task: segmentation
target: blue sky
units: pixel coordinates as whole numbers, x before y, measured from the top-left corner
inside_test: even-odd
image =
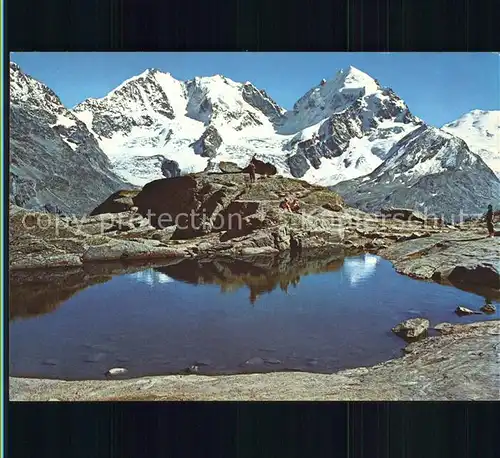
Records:
[[[500,58],[499,53],[281,53],[82,53],[11,53],[11,60],[19,64],[25,72],[48,85],[61,99],[66,106],[71,107],[89,97],[101,98],[126,79],[141,73],[148,68],[155,68],[170,73],[177,79],[186,80],[198,76],[208,76],[220,74],[239,82],[250,81],[259,88],[264,89],[280,106],[291,109],[295,101],[323,78],[331,79],[339,69],[352,65],[378,79],[382,85],[390,87],[404,99],[413,113],[427,122],[438,127],[459,117],[463,114],[474,109],[491,110],[500,108]]]

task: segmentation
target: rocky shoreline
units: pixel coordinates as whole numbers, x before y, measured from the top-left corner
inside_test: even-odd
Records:
[[[346,206],[337,194],[320,186],[311,185],[304,181],[279,177],[263,177],[251,185],[244,174],[232,173],[202,173],[151,182],[139,191],[119,191],[111,196],[86,217],[64,217],[48,213],[31,212],[11,205],[9,230],[10,234],[9,257],[11,270],[59,267],[75,267],[98,262],[198,257],[222,253],[233,256],[261,254],[275,254],[290,251],[297,255],[308,250],[338,248],[349,250],[379,250],[398,242],[420,238],[450,230],[422,220],[405,221],[393,218],[381,218]],[[280,202],[286,197],[296,198],[300,205],[300,213],[291,213],[280,208]],[[161,220],[166,214],[172,221],[163,224]]]
[[[412,343],[405,356],[371,367],[346,370],[331,374],[323,374],[299,372],[279,372],[256,374],[213,376],[187,375],[158,376],[124,380],[90,381],[66,381],[9,377],[9,396],[11,401],[159,401],[234,400],[245,401],[284,400],[441,400],[498,400],[500,389],[500,379],[498,369],[500,361],[500,321],[490,321],[465,325],[445,326],[440,336],[427,338],[421,341]]]
[[[339,256],[363,252],[376,253],[391,261],[399,273],[423,280],[449,284],[494,300],[500,300],[500,238],[487,239],[480,221],[445,227],[411,212],[401,218],[369,214],[348,207],[337,194],[302,181],[275,176],[260,179],[251,186],[242,173],[205,173],[151,182],[141,190],[117,192],[95,209],[90,217],[78,218],[32,212],[11,205],[9,231],[11,281],[22,282],[41,275],[63,284],[65,293],[47,301],[48,307],[55,307],[75,290],[131,270],[139,270],[156,263],[166,266],[188,259],[208,260],[223,257],[234,259],[260,258],[262,268],[269,272],[292,259],[297,270],[302,268],[301,259],[309,259],[317,253],[335,252]],[[498,399],[499,390],[497,345],[499,332],[498,321],[490,321],[471,325],[444,326],[439,337],[431,337],[412,344],[406,356],[372,367],[339,372],[331,375],[293,372],[227,376],[182,375],[121,380],[73,382],[10,378],[10,400],[107,400],[112,399],[201,400],[232,399],[236,400],[397,399]],[[198,225],[189,227],[173,224],[160,229],[157,221],[145,216],[151,210],[156,214],[182,215],[191,211]],[[290,213],[279,208],[280,200],[293,195],[300,203],[301,213]],[[36,290],[15,313],[25,316],[45,292]],[[240,223],[234,229],[225,223],[229,215],[238,215]]]
[[[401,211],[402,218],[369,214],[346,206],[338,195],[319,186],[311,185],[303,181],[276,176],[262,179],[250,186],[243,174],[212,173],[158,180],[138,191],[122,191],[114,194],[94,210],[91,216],[80,218],[28,211],[11,205],[9,228],[9,259],[11,271],[63,268],[89,268],[98,263],[165,262],[171,260],[225,256],[236,258],[252,256],[280,256],[287,253],[294,257],[316,252],[341,251],[347,255],[359,252],[376,253],[392,262],[398,272],[415,278],[446,283],[498,299],[500,287],[500,238],[487,238],[479,220],[455,226],[441,225],[414,212]],[[300,203],[301,213],[291,213],[279,208],[280,198],[294,196]],[[158,221],[147,215],[151,211],[156,215],[166,214],[176,218],[177,223],[158,228]],[[177,219],[192,215],[195,224],[184,226]],[[238,222],[234,228],[227,222],[235,217]],[[172,195],[172,201],[157,196]]]
[[[477,227],[451,233],[435,234],[424,239],[408,241],[400,244],[395,244],[378,252],[379,255],[392,262],[397,272],[417,279],[431,281],[449,285],[482,295],[492,300],[500,300],[500,237],[490,238],[484,236],[482,228]]]

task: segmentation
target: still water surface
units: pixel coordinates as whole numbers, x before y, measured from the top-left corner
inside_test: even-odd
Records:
[[[390,332],[391,327],[403,320],[418,316],[429,318],[432,325],[442,322],[466,322],[498,318],[497,314],[458,318],[453,312],[458,304],[477,310],[489,299],[451,287],[417,281],[396,273],[390,263],[374,255],[366,255],[344,258],[336,256],[314,261],[238,261],[227,259],[205,262],[187,260],[163,267],[150,268],[120,275],[68,275],[41,280],[37,278],[11,281],[10,320],[10,375],[67,379],[102,379],[107,370],[114,367],[127,368],[129,377],[177,373],[195,364],[200,374],[301,370],[323,372],[374,364],[400,355],[405,342]]]

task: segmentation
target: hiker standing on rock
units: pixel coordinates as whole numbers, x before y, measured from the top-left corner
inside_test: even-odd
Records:
[[[250,182],[252,183],[256,181],[256,168],[254,163],[252,162],[250,162],[249,167],[249,172]]]
[[[493,209],[491,204],[489,205],[488,206],[488,210],[486,214],[486,218],[487,228],[489,233],[489,237],[494,237],[495,233],[493,223]]]

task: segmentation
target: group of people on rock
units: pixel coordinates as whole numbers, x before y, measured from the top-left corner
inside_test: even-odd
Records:
[[[280,208],[287,211],[294,213],[300,213],[300,206],[299,201],[295,198],[291,197],[287,197],[282,201],[280,203]]]

